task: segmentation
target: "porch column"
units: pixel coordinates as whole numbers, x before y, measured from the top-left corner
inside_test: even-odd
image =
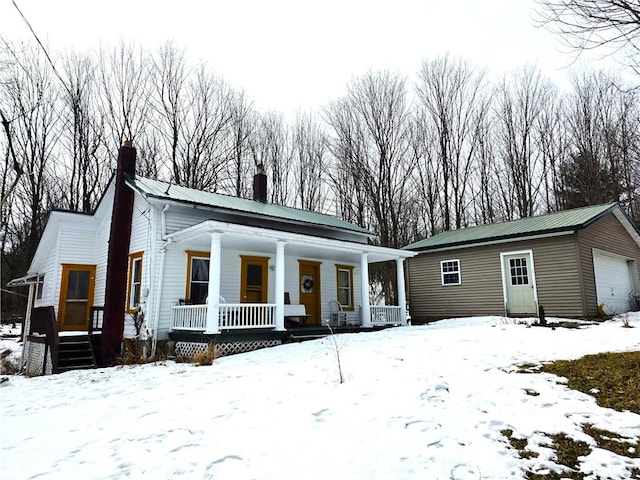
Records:
[[[361,295],[362,299],[361,316],[362,327],[371,327],[371,318],[369,298],[369,285],[368,262],[368,253],[364,252],[361,255]]]
[[[404,265],[404,258],[396,258],[397,282],[397,294],[398,304],[401,308],[400,309],[400,317],[402,325],[407,325],[406,310],[406,295],[405,288]]]
[[[275,315],[275,327],[277,331],[285,331],[284,320],[284,304],[285,282],[285,258],[284,251],[285,241],[278,241],[276,247],[275,283],[275,302],[276,306]]]
[[[217,232],[211,232],[210,259],[210,264],[208,286],[207,313],[205,333],[215,334],[220,332],[219,319],[219,306],[220,288],[221,266],[221,240],[222,234]]]

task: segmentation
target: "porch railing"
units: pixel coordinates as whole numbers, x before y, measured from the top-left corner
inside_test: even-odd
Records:
[[[231,304],[227,303],[219,305],[219,329],[228,329],[272,328],[275,327],[275,304]],[[172,306],[171,317],[171,330],[198,331],[206,331],[207,305],[183,305],[181,306]]]
[[[275,327],[275,314],[276,304],[245,304],[220,304],[220,329],[267,328]]]
[[[200,331],[204,331],[206,328],[207,305],[185,305],[183,306],[172,306],[171,317],[171,328],[179,330]]]
[[[370,309],[372,325],[399,325],[402,323],[401,314],[401,306],[371,306]]]

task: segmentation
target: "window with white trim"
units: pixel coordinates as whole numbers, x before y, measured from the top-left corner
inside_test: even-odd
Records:
[[[452,260],[446,260],[440,262],[441,268],[441,275],[442,285],[460,285],[461,283],[460,261],[457,258]]]
[[[142,264],[143,252],[137,252],[129,255],[128,299],[127,305],[127,309],[130,313],[139,306],[141,301],[142,281]]]
[[[353,287],[353,266],[343,265],[336,265],[337,285],[337,301],[340,303],[344,310],[354,310]]]
[[[207,252],[187,251],[188,258],[187,271],[187,288],[186,297],[191,304],[205,304],[208,296],[210,260],[210,254]]]
[[[37,276],[37,279],[35,287],[36,288],[35,293],[35,298],[38,300],[42,300],[43,296],[44,284],[44,280],[45,276],[44,274]]]

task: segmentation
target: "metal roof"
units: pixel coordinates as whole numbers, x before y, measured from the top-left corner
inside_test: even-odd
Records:
[[[617,207],[617,203],[610,203],[601,205],[591,206],[510,221],[460,229],[444,232],[403,247],[403,249],[418,251],[439,249],[470,245],[480,243],[490,243],[523,237],[536,236],[541,236],[573,232],[584,228]]]
[[[169,183],[137,176],[135,177],[127,176],[127,183],[144,196],[170,201],[173,201],[217,209],[221,209],[273,218],[280,221],[312,224],[337,229],[346,230],[373,237],[373,232],[359,226],[342,220],[335,216],[251,200],[222,194],[203,191]]]

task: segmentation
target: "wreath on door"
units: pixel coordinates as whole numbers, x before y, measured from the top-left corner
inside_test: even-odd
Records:
[[[305,293],[312,293],[314,284],[313,279],[311,276],[307,275],[302,277],[302,292]]]

